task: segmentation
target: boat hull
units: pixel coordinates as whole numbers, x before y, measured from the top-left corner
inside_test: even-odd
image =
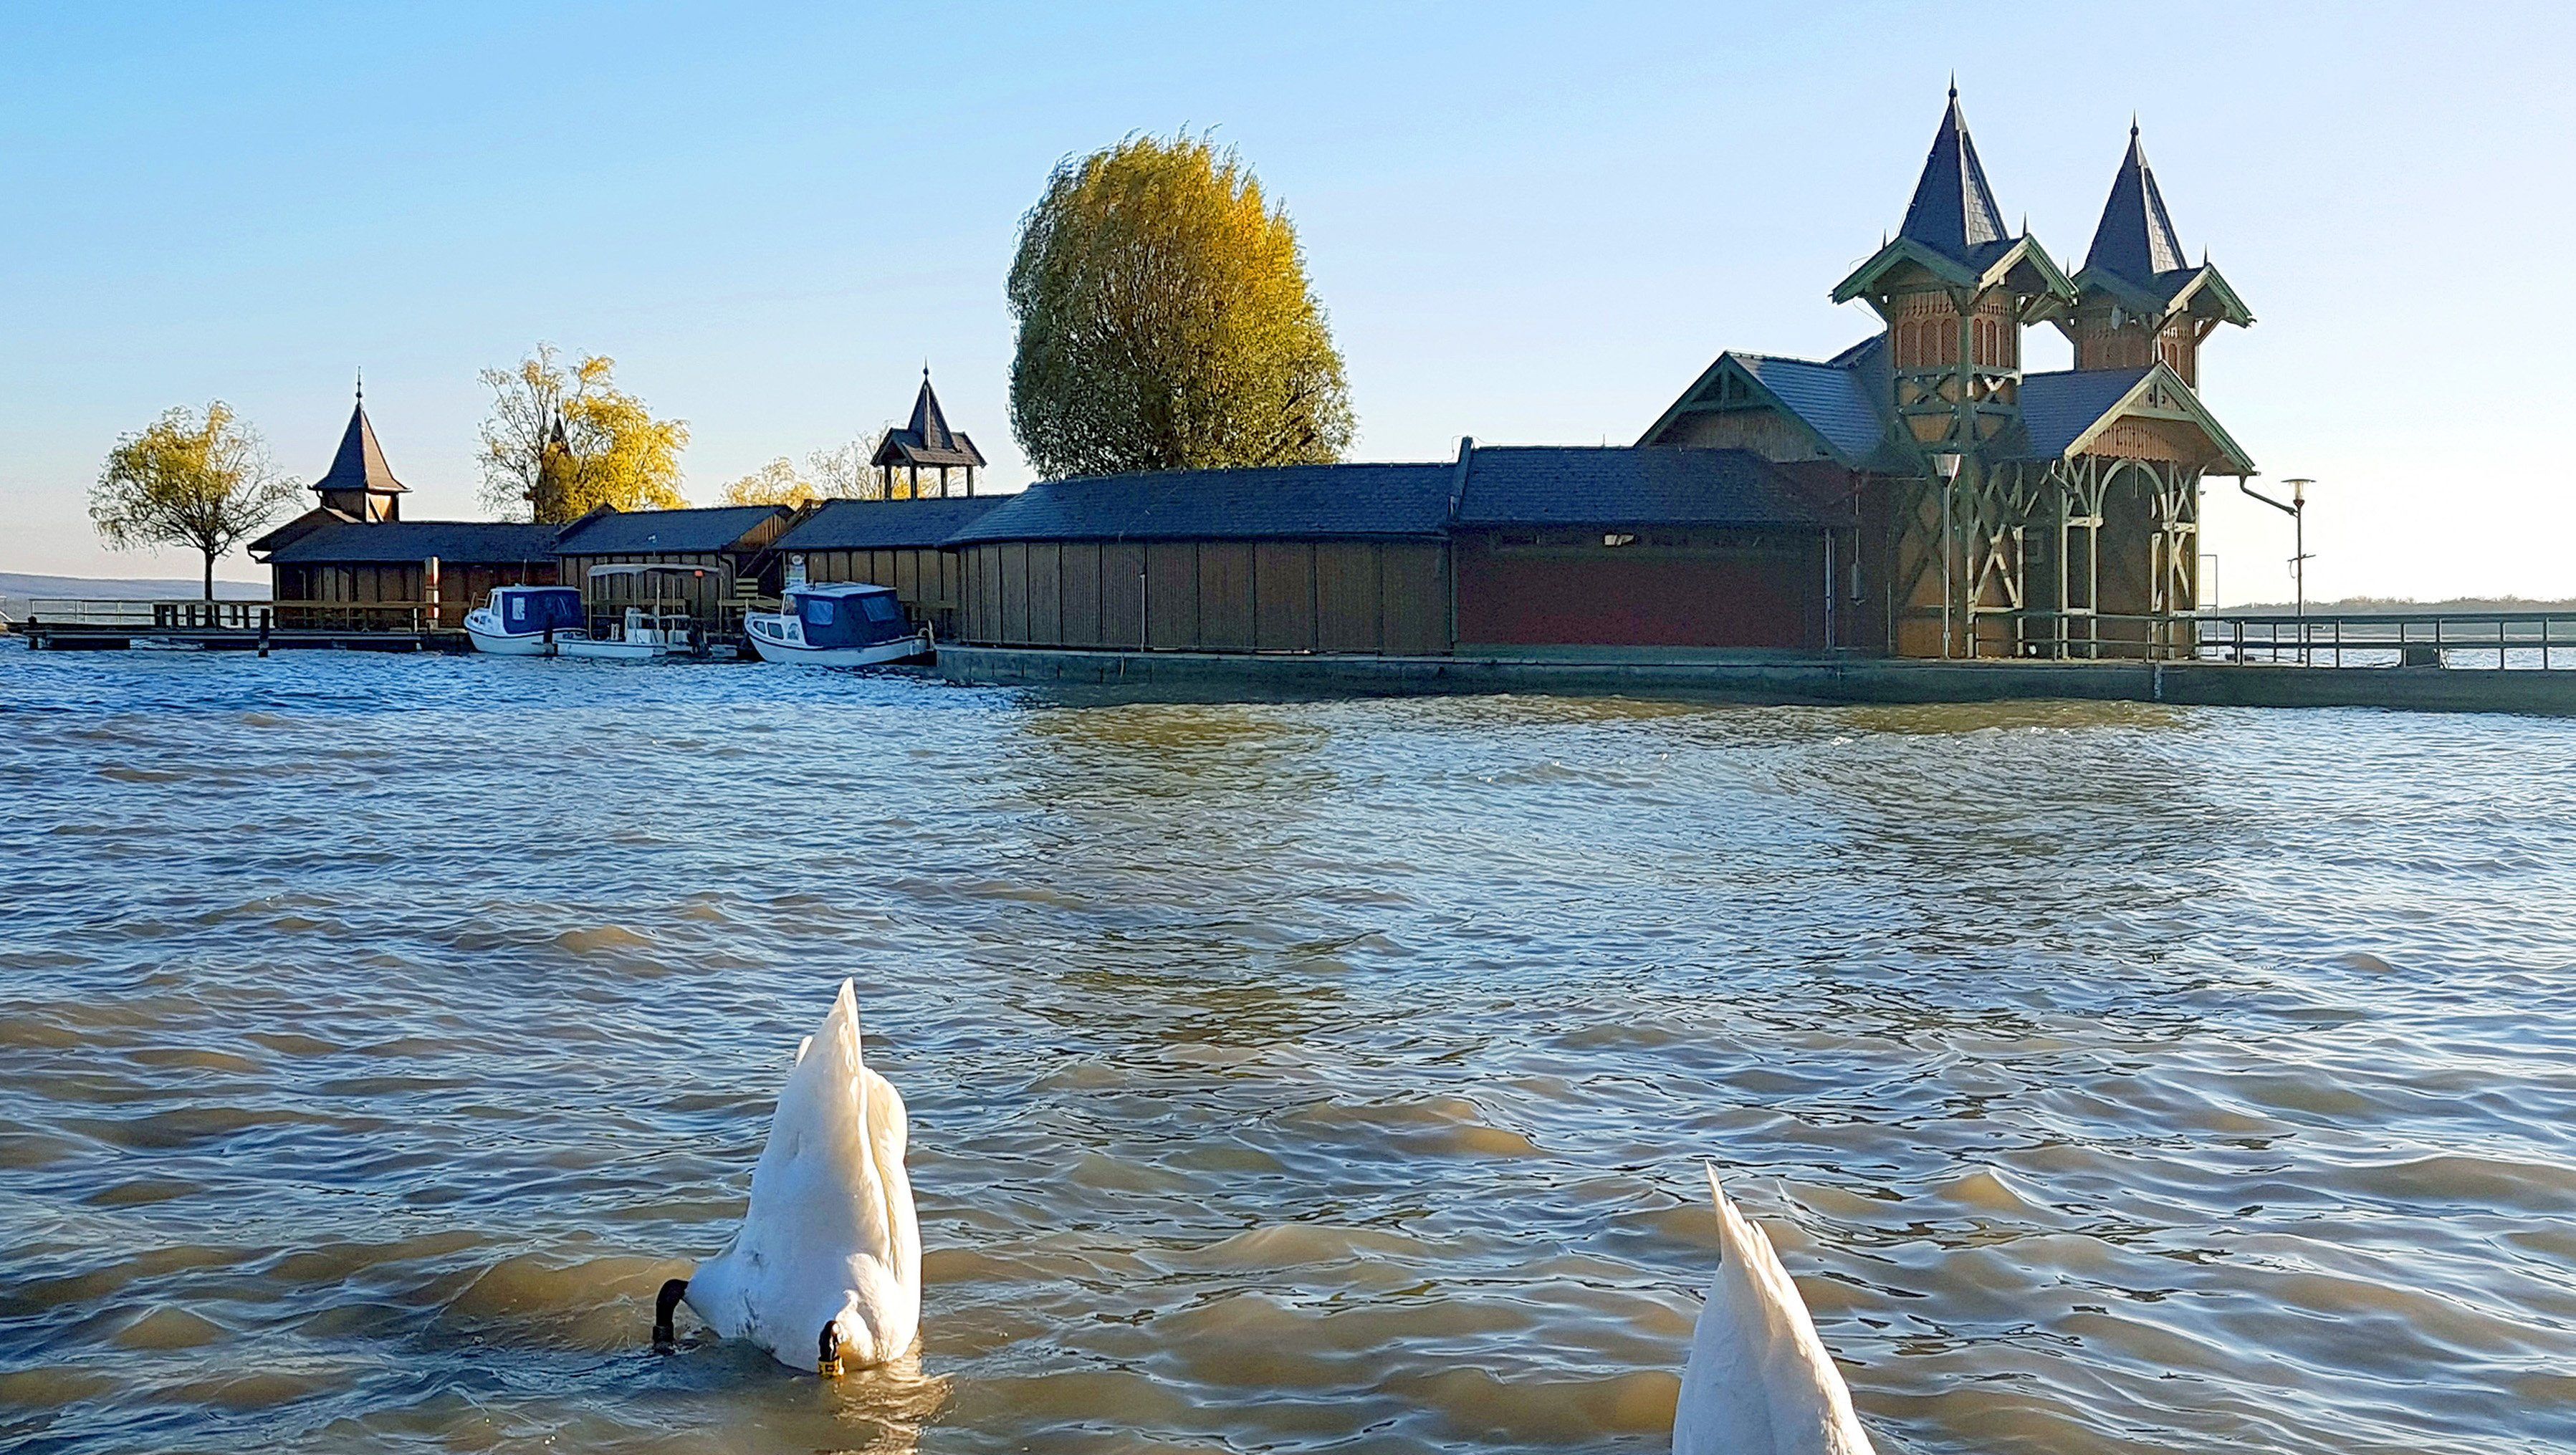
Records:
[[[554,653],[559,657],[625,661],[651,660],[668,655],[671,649],[658,643],[579,639],[567,641],[558,640]]]
[[[466,629],[470,641],[475,650],[482,653],[505,656],[552,656],[556,646],[543,633],[514,635],[493,633],[477,630],[469,623]]]
[[[859,667],[889,664],[929,655],[930,647],[925,635],[914,635],[886,642],[854,647],[816,648],[781,642],[754,632],[748,637],[763,661],[780,664],[825,667]]]

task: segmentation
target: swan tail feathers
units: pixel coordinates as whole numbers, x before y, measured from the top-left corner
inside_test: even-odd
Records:
[[[1873,1449],[1852,1408],[1848,1387],[1816,1333],[1806,1306],[1763,1230],[1742,1214],[1724,1192],[1713,1165],[1707,1169],[1720,1232],[1720,1263],[1694,1333],[1676,1416],[1674,1455],[1873,1455]]]

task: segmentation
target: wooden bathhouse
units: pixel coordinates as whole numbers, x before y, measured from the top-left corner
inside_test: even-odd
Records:
[[[1836,551],[1849,552],[1850,525],[1808,496],[1790,473],[1742,450],[1477,446],[1469,440],[1452,463],[1336,465],[1153,474],[1039,484],[957,534],[966,573],[964,637],[997,645],[1415,655],[1606,645],[1814,652],[1845,645],[1825,588]]]
[[[2082,270],[2068,278],[2034,237],[2007,229],[1953,90],[1899,231],[1832,291],[1835,302],[1865,302],[1882,329],[1826,361],[1724,353],[1645,432],[1643,444],[1734,448],[1836,472],[1860,524],[1854,576],[1841,589],[1883,650],[1907,657],[2182,656],[2193,650],[2191,613],[2199,604],[2198,500],[2205,475],[2248,477],[2256,468],[2198,396],[2200,346],[2220,324],[2249,325],[2253,316],[2213,266],[2188,263],[2134,126]],[[2073,369],[2030,373],[2022,368],[2022,331],[2052,325],[2073,340]]]
[[[408,490],[392,472],[366,412],[361,392],[330,468],[310,487],[318,498],[314,507],[248,544],[248,552],[272,571],[272,592],[281,626],[401,630],[457,625],[465,611],[497,585],[554,583],[556,527],[494,522],[402,521],[399,503]]]

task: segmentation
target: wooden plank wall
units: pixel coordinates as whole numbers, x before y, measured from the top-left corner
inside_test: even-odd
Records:
[[[1437,542],[1156,542],[1005,543],[966,548],[960,636],[981,644],[1134,650],[1142,642],[1156,650],[1444,655],[1449,649],[1447,551]]]
[[[892,586],[913,621],[933,625],[942,637],[955,635],[963,601],[963,563],[959,552],[936,547],[804,551],[808,580],[815,583],[856,582]]]

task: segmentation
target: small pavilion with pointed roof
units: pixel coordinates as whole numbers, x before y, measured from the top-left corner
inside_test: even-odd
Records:
[[[2187,656],[2194,647],[2189,614],[2198,604],[2199,487],[2204,474],[2250,476],[2256,467],[2197,396],[2199,346],[2220,323],[2251,324],[2252,314],[2211,265],[2189,266],[2134,128],[2083,270],[2070,279],[2029,232],[2008,231],[1953,87],[1900,229],[1832,291],[1833,301],[1867,303],[1882,330],[1825,361],[1725,352],[1644,432],[1640,444],[1747,447],[1776,460],[1836,468],[1852,523],[1848,591],[1854,612],[1875,619],[1875,646],[1902,656]],[[2061,329],[2074,343],[2073,370],[2024,373],[2021,330],[2043,322]]]
[[[871,461],[878,474],[883,499],[948,498],[952,493],[952,469],[958,473],[956,494],[973,497],[976,471],[987,463],[968,435],[950,429],[931,383],[928,365],[924,366],[921,386],[907,426],[886,431]],[[923,472],[933,472],[932,488],[924,490]]]
[[[399,520],[399,497],[408,490],[392,473],[364,408],[363,381],[360,377],[352,414],[328,471],[309,487],[318,495],[320,506],[357,521],[376,522]]]

